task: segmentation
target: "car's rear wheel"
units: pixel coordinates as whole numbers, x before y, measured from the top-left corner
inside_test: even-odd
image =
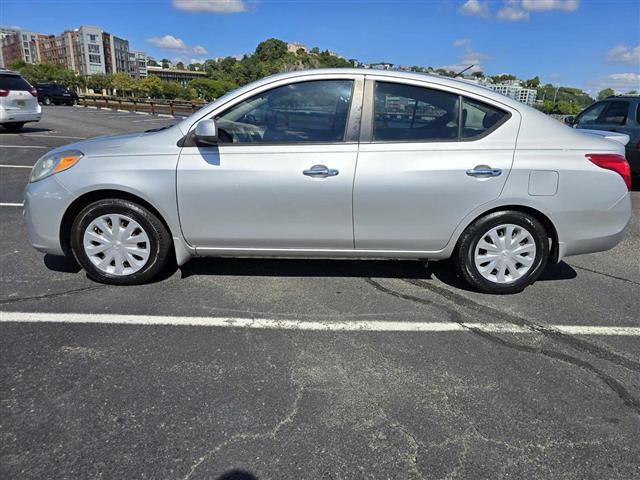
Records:
[[[92,279],[104,283],[121,285],[142,284],[152,279],[164,269],[172,249],[172,242],[170,234],[160,219],[147,209],[131,201],[119,199],[105,199],[93,203],[84,208],[77,216],[71,228],[71,247],[76,259]]]
[[[42,102],[45,105],[51,105],[52,103],[52,98],[49,96],[47,95],[43,97]]]
[[[546,266],[549,253],[549,242],[548,235],[543,225],[534,216],[518,211],[502,211],[492,213],[473,222],[462,235],[453,258],[459,273],[473,288],[484,293],[507,294],[520,292],[538,278]]]
[[[12,123],[7,123],[2,125],[7,131],[12,132],[17,132],[21,130],[25,124],[24,122],[14,122]]]

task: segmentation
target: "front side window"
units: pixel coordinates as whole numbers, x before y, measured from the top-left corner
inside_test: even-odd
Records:
[[[594,105],[585,110],[577,119],[577,125],[581,126],[588,125],[596,124],[599,116],[603,111],[606,106],[607,106],[608,102],[601,102]]]
[[[218,129],[219,143],[247,144],[266,143],[299,143],[336,142],[344,139],[352,92],[353,80],[321,80],[296,83],[275,88],[261,93],[238,104],[215,118]]]
[[[615,102],[610,102],[609,106],[605,112],[600,123],[604,124],[617,125],[625,125],[627,117],[629,108],[629,103],[622,101],[613,101]]]
[[[458,139],[459,96],[451,93],[420,87],[396,83],[376,82],[374,106],[373,141],[420,141],[453,140]]]
[[[506,118],[508,114],[504,111],[491,106],[487,104],[466,98],[463,98],[462,111],[462,120],[461,137],[467,139],[480,136],[491,130]]]

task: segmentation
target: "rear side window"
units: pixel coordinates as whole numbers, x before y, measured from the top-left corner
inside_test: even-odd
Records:
[[[461,138],[467,139],[480,136],[490,131],[506,119],[507,113],[487,104],[466,98],[463,98],[462,109],[462,119]]]
[[[613,101],[615,102],[610,102],[609,106],[604,113],[602,119],[599,123],[605,124],[616,125],[625,125],[627,117],[629,108],[629,103],[622,101]]]
[[[416,141],[457,140],[459,131],[459,96],[451,93],[425,88],[396,83],[376,82],[374,108],[373,141]]]
[[[640,124],[640,104],[639,102],[636,106],[636,123],[639,124]]]
[[[600,115],[608,104],[608,102],[600,102],[602,103],[597,103],[586,109],[578,118],[577,124],[580,126],[587,125],[596,124],[598,119]]]
[[[0,74],[0,89],[12,91],[30,91],[31,87],[29,83],[21,77],[17,75],[12,75]]]

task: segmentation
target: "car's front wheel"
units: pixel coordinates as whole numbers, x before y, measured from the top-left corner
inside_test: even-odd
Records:
[[[76,259],[92,279],[104,283],[123,285],[141,284],[151,280],[163,270],[168,260],[172,247],[171,237],[167,229],[159,218],[147,209],[131,201],[120,199],[105,199],[94,202],[83,209],[76,217],[71,230],[71,247]]]
[[[484,293],[507,294],[520,292],[538,278],[546,266],[549,253],[549,242],[548,235],[543,225],[534,216],[518,211],[502,211],[492,213],[475,221],[463,232],[453,258],[459,273],[473,288]]]

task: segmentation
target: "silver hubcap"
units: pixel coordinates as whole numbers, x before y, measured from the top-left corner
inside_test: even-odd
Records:
[[[485,233],[476,246],[474,256],[475,265],[482,276],[492,282],[502,284],[514,282],[527,273],[533,265],[536,255],[536,247],[534,239],[530,232],[520,226],[511,224],[497,226]]]
[[[102,272],[114,275],[123,276],[133,274],[144,267],[150,257],[150,243],[148,235],[136,221],[124,215],[116,214],[107,214],[94,219],[88,226],[84,232],[83,245],[85,253],[91,262]]]

